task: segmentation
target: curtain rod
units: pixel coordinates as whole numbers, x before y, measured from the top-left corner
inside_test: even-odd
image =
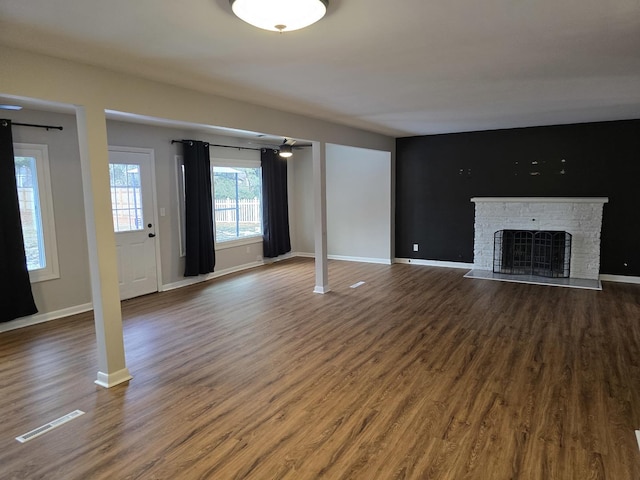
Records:
[[[24,123],[12,122],[12,125],[30,127],[39,128],[43,128],[47,130],[47,131],[51,129],[61,130],[62,132],[63,128],[64,127],[60,126],[43,125]]]
[[[271,147],[256,148],[248,147],[236,146],[217,144],[209,144],[209,146],[218,147],[237,149],[246,150],[252,150],[259,151],[263,149],[273,148]],[[172,139],[171,144],[178,143],[182,143],[184,144],[190,142],[189,140],[173,140]],[[208,142],[203,142],[206,143]]]

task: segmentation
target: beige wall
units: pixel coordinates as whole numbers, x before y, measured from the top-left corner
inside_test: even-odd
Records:
[[[1,53],[2,72],[0,78],[0,94],[13,95],[72,105],[80,105],[206,125],[222,126],[297,138],[389,151],[395,149],[395,140],[390,137],[308,117],[292,114],[247,103],[186,89],[100,68],[3,46]]]
[[[90,112],[112,110],[191,124],[221,126],[394,153],[395,144],[393,138],[345,126],[207,94],[74,62],[4,47],[1,51],[0,95],[35,100],[38,105],[37,109],[7,114],[8,118],[27,122],[61,124],[66,128],[61,132],[32,129],[15,129],[15,142],[49,144],[53,196],[61,279],[34,284],[34,293],[41,312],[51,312],[88,303],[91,299],[82,179],[80,169],[79,141],[88,138],[94,160],[107,163],[107,152],[97,151],[93,139],[101,139],[100,132],[89,130],[86,137],[79,139],[75,115],[51,112],[61,104],[67,107],[84,106]],[[155,153],[158,208],[165,208],[168,215],[159,219],[162,271],[162,284],[182,281],[183,260],[178,256],[177,217],[177,200],[174,157],[179,151],[179,145],[171,145],[170,140],[176,138],[191,138],[226,144],[225,139],[195,133],[195,129],[168,128],[117,121],[107,121],[107,136],[109,145],[153,148]],[[295,202],[291,216],[294,251],[313,252],[313,237],[311,149],[296,150],[290,177],[295,179],[290,189]],[[252,263],[262,254],[261,244],[218,250],[216,270],[222,270]],[[101,123],[93,121],[90,128],[101,128]],[[101,215],[102,223],[107,220],[107,215]],[[111,253],[102,260],[109,260]]]
[[[292,251],[299,253],[313,254],[315,250],[314,241],[314,223],[313,174],[312,153],[311,149],[298,150],[288,163],[289,185],[290,191],[289,200],[290,227],[292,243]]]
[[[88,256],[78,142],[75,116],[57,113],[25,110],[17,112],[0,112],[3,117],[19,122],[63,126],[63,131],[16,126],[12,128],[14,142],[44,144],[48,146],[53,204],[60,278],[34,283],[32,287],[35,301],[40,313],[44,313],[77,306],[91,302],[91,294],[89,278]]]

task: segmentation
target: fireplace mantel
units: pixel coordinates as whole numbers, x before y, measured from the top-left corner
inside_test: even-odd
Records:
[[[608,203],[608,197],[472,197],[471,202],[475,203],[484,202],[517,203],[603,203],[601,204]]]
[[[509,229],[520,230],[561,230],[570,233],[573,237],[570,273],[571,278],[597,280],[599,276],[600,258],[600,238],[604,203],[609,202],[607,197],[472,197],[471,202],[475,203],[474,252],[474,269],[489,271],[493,270],[494,233],[499,230]]]

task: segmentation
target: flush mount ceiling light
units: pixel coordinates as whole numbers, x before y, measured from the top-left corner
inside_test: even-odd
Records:
[[[231,7],[236,16],[248,23],[259,28],[272,31],[285,32],[296,30],[306,27],[318,21],[325,15],[329,0],[230,0]]]
[[[284,158],[288,158],[292,156],[292,149],[291,145],[284,143],[279,147],[279,155]]]

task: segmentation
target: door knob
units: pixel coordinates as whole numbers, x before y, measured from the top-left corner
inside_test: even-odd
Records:
[[[153,238],[157,235],[154,233],[149,233],[148,236],[149,238]]]

